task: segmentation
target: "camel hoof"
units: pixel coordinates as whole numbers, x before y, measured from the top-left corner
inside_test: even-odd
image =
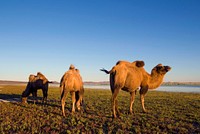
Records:
[[[74,115],[75,113],[75,111],[72,111],[71,114]]]
[[[121,113],[118,112],[117,115],[119,118],[121,115]]]
[[[112,118],[115,119],[118,117],[115,115],[114,114]]]
[[[66,116],[64,112],[61,114],[65,117]]]
[[[143,110],[143,113],[148,113],[148,111],[147,110]]]
[[[134,112],[130,111],[129,112],[130,115],[134,115]]]

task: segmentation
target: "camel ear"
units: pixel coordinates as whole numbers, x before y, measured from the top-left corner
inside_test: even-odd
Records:
[[[157,67],[162,67],[163,65],[162,64],[158,64]]]
[[[163,68],[162,64],[159,64],[153,68],[158,71],[162,69]]]
[[[145,65],[144,61],[136,61],[136,66],[139,67],[143,67]]]

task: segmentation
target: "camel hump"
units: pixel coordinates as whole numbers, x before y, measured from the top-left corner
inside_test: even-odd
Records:
[[[72,80],[73,78],[77,78],[82,81],[82,78],[81,78],[79,69],[75,68],[75,66],[71,64],[68,71],[66,72],[65,73],[62,77],[60,81],[60,86],[61,88],[64,84],[66,80]]]
[[[137,60],[133,62],[132,63],[127,61],[119,61],[115,64],[117,65],[122,64],[129,65],[133,65],[137,67],[144,67],[145,64],[144,61]]]
[[[72,63],[69,68],[71,70],[75,69],[75,67]]]
[[[29,76],[29,82],[34,82],[35,80],[35,78],[36,76],[32,74],[30,75]]]
[[[123,61],[119,61],[115,64],[118,65]]]
[[[141,61],[137,60],[136,62],[135,60],[135,65],[138,67],[144,67],[145,64],[144,61]],[[134,63],[134,62],[133,61],[133,63]]]
[[[37,72],[37,76],[39,80],[40,79],[43,80],[43,84],[46,84],[44,83],[48,82],[48,80],[41,72]]]

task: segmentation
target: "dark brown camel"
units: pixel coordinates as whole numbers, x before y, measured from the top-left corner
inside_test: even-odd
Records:
[[[42,89],[43,95],[43,101],[42,101],[44,105],[44,102],[47,103],[48,89],[48,84],[51,83],[53,83],[48,81],[48,80],[42,73],[38,72],[36,76],[34,75],[30,75],[29,77],[29,81],[26,87],[25,91],[23,91],[22,96],[22,103],[27,103],[27,98],[32,92],[32,94],[34,98],[34,104],[37,99],[37,91],[38,89]]]

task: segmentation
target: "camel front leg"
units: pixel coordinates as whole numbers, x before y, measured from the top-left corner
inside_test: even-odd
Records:
[[[146,114],[147,110],[145,108],[144,103],[144,99],[146,92],[147,94],[148,88],[144,88],[144,87],[140,89],[140,98],[143,110],[143,112],[145,112]]]
[[[135,92],[131,92],[130,95],[131,95],[130,100],[130,110],[129,108],[130,114],[133,114],[132,107],[134,103],[135,97],[136,92],[134,91]]]
[[[141,96],[140,94],[141,105],[142,103],[143,112],[145,112],[146,114],[147,110],[145,108],[144,103],[144,99],[145,95],[143,93]]]
[[[34,105],[37,101],[37,91],[35,91],[32,93],[33,97]]]
[[[75,96],[75,92],[71,92],[72,100],[72,113],[75,113],[75,104],[76,100]]]
[[[62,113],[64,117],[65,115],[65,103],[68,91],[67,93],[67,91],[63,91],[61,95],[61,101]]]

